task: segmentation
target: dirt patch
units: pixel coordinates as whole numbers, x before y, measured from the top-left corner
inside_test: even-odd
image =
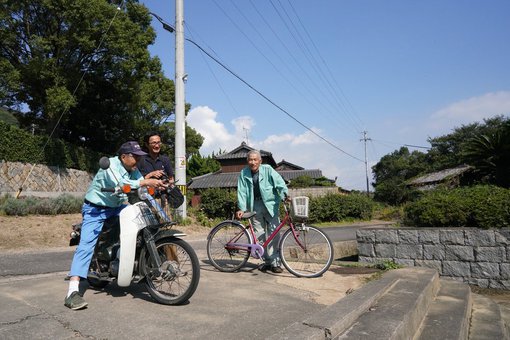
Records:
[[[81,214],[65,214],[52,216],[42,215],[16,216],[0,216],[0,251],[23,250],[37,250],[55,248],[68,247],[69,243],[69,235],[72,229],[72,225],[81,221]],[[206,235],[210,229],[194,224],[186,226],[176,226],[175,228],[191,236]]]
[[[296,277],[289,273],[285,272],[277,278],[277,283],[286,285],[309,293],[312,300],[319,304],[330,305],[336,302],[345,296],[360,288],[371,276],[371,274],[365,274],[357,273],[357,275],[350,274],[338,275],[336,274],[344,268],[332,265],[329,270],[320,277],[305,279]]]

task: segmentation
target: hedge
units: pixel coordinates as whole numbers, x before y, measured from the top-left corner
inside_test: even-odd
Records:
[[[510,226],[510,190],[492,185],[478,185],[471,187],[464,187],[451,190],[442,189],[425,193],[419,200],[407,204],[404,208],[404,224],[408,226],[423,227],[474,227],[486,229],[508,227]]]
[[[33,135],[28,132],[13,125],[0,121],[0,159],[5,161],[29,163],[34,164],[44,164],[50,166],[57,166],[82,170],[90,172],[95,172],[98,168],[98,161],[101,156],[99,153],[91,151],[85,148],[76,146],[58,139],[50,139],[48,142],[48,137],[43,135]]]
[[[321,197],[314,197],[310,199],[309,208],[309,223],[326,222],[336,222],[346,220],[355,219],[368,220],[372,218],[375,205],[372,199],[362,194],[351,194],[347,195],[333,194],[328,194]]]

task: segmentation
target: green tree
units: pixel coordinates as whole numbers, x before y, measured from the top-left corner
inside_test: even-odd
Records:
[[[199,152],[192,155],[188,163],[187,171],[189,177],[195,177],[214,172],[218,171],[221,167],[219,162],[214,159],[213,156],[202,157]]]
[[[429,139],[431,147],[427,154],[432,170],[442,170],[448,168],[452,168],[464,163],[469,163],[472,159],[466,156],[464,152],[471,140],[482,135],[488,136],[493,135],[509,122],[509,119],[502,116],[494,116],[496,117],[486,119],[481,123],[477,122],[465,125],[454,129],[452,133],[438,137]]]
[[[294,188],[303,188],[310,187],[314,185],[314,179],[309,176],[308,176],[302,175],[304,176],[299,176],[295,178],[290,181],[289,187]]]
[[[400,204],[408,200],[414,196],[413,190],[407,187],[406,182],[410,179],[422,173],[427,172],[430,168],[427,159],[427,155],[418,151],[409,152],[408,147],[403,147],[391,154],[382,157],[380,161],[372,167],[375,182],[371,184],[375,187],[374,199],[391,204]]]
[[[509,188],[510,184],[510,120],[508,120],[497,129],[490,130],[483,134],[476,135],[467,141],[461,155],[463,160],[474,167],[475,175],[479,182],[494,184],[502,187]]]
[[[29,127],[35,124],[43,131],[50,132],[56,127],[56,135],[72,143],[112,154],[123,140],[140,138],[146,131],[162,124],[174,111],[174,82],[163,75],[160,60],[150,56],[147,47],[154,43],[155,35],[147,8],[133,0],[128,0],[123,7],[118,9],[115,1],[95,0],[2,0],[0,9],[0,104],[13,108],[28,108],[18,118],[22,127]]]

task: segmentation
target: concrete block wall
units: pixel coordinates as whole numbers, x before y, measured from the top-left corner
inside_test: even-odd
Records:
[[[289,189],[289,196],[291,197],[304,196],[315,197],[319,197],[327,195],[328,193],[335,194],[339,194],[338,187],[309,187],[307,188],[293,188]]]
[[[34,167],[32,164],[16,162],[10,162],[0,161],[0,194],[17,192],[21,185],[23,188],[22,194],[38,196],[50,196],[65,193],[75,193],[84,194],[94,175],[78,170],[61,168],[54,166],[49,166],[37,164]]]
[[[472,284],[485,288],[510,289],[510,229],[497,229],[485,230],[470,228],[435,229],[431,228],[409,228],[389,229],[370,228],[358,230],[357,235],[359,262],[376,263],[390,260],[405,266],[429,267],[437,270],[442,277],[446,277]]]

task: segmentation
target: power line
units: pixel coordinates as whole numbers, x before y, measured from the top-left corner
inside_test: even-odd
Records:
[[[237,74],[208,52],[198,44],[192,40],[188,38],[183,38],[187,41],[191,43],[199,49],[204,53],[210,58],[243,83],[275,107],[284,113],[290,118],[319,138],[334,148],[348,156],[361,162],[365,162],[363,160],[345,151],[331,142],[314,131],[291,114],[273,101]],[[154,15],[161,23],[166,25],[168,27],[162,26],[167,30],[171,32],[175,30],[172,25],[165,22],[160,16]]]

